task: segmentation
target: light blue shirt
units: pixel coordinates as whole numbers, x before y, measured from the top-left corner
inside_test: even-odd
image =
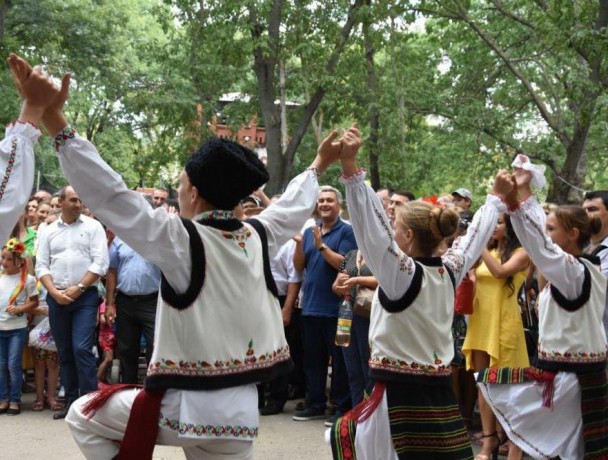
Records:
[[[161,272],[159,268],[142,257],[118,237],[115,237],[109,249],[110,268],[116,269],[117,275],[117,290],[127,295],[145,295],[154,293],[158,291],[160,284]]]

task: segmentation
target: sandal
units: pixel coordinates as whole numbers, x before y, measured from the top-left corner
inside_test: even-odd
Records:
[[[41,399],[36,399],[33,404],[32,407],[32,411],[37,411],[35,412],[43,411],[44,407],[44,401]]]
[[[497,431],[489,434],[483,434],[479,438],[481,441],[485,438],[493,438],[497,441],[496,447],[492,450],[491,454],[477,454],[474,460],[497,460],[498,456],[498,452],[500,444],[500,440],[498,436]]]
[[[54,411],[58,411],[63,409],[65,407],[64,405],[53,398],[48,398],[47,401],[47,406],[50,410]]]

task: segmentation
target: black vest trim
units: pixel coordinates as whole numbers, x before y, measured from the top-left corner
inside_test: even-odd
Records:
[[[591,254],[583,254],[578,257],[580,259],[584,259],[599,267],[601,265],[601,261],[600,257],[596,254],[597,249],[600,249],[598,248],[597,247],[595,252]]]
[[[255,219],[248,219],[246,222],[252,226],[256,231],[260,237],[262,243],[263,257],[263,266],[265,279],[267,288],[273,295],[273,296],[278,298],[278,289],[271,271],[270,262],[268,251],[268,242],[265,227],[259,220]]]
[[[608,246],[607,246],[600,244],[599,246],[594,249],[590,255],[598,258],[599,261],[599,253],[606,249],[608,249]]]
[[[421,289],[424,272],[422,265],[432,267],[439,267],[443,266],[446,270],[452,283],[452,287],[455,291],[455,278],[453,272],[442,263],[442,259],[438,257],[421,257],[414,260],[416,267],[410,286],[402,298],[395,300],[390,300],[380,286],[378,294],[380,302],[385,310],[391,313],[401,312],[407,309],[416,299]]]
[[[369,371],[369,378],[373,381],[400,383],[414,383],[424,385],[430,385],[434,386],[439,385],[451,385],[451,375],[419,375],[393,372],[386,370],[370,368]]]
[[[455,292],[457,285],[456,287],[456,282],[454,273],[453,272],[449,267],[445,266],[444,267],[448,274],[452,283],[452,286]]]
[[[591,290],[591,275],[587,266],[583,262],[584,272],[584,278],[582,291],[579,297],[570,301],[560,293],[559,290],[552,285],[550,287],[552,297],[560,307],[569,312],[573,312],[578,310],[589,301]]]
[[[191,306],[199,295],[205,280],[206,263],[204,246],[199,233],[194,223],[188,219],[181,218],[183,224],[189,235],[189,240],[192,266],[191,271],[191,281],[185,293],[181,294],[177,294],[173,288],[168,282],[161,272],[161,288],[160,290],[162,299],[169,305],[179,310],[183,310]]]
[[[413,278],[409,287],[406,291],[402,298],[395,300],[390,300],[381,287],[379,287],[378,292],[379,300],[383,308],[390,313],[402,312],[412,305],[419,293],[422,285],[424,270],[421,264],[414,260],[415,265],[415,269]]]
[[[286,360],[278,362],[266,368],[232,374],[222,375],[214,377],[188,376],[178,375],[151,375],[146,377],[144,383],[144,389],[149,390],[171,389],[192,390],[213,390],[239,386],[251,383],[264,382],[270,381],[282,375],[287,374],[293,370],[294,364],[291,358]]]
[[[571,373],[581,374],[595,372],[605,372],[606,361],[589,363],[570,363],[547,361],[537,358],[535,365],[537,368],[545,370],[552,371],[573,372]]]

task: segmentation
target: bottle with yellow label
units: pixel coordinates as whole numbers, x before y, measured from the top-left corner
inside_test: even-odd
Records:
[[[340,307],[337,328],[335,339],[335,343],[336,345],[345,347],[350,345],[353,314],[353,309],[350,297],[350,295],[346,295]]]

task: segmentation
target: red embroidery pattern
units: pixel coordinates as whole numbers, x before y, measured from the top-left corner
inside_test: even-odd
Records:
[[[414,362],[408,363],[405,361],[387,357],[379,357],[375,356],[370,358],[369,365],[370,368],[389,371],[404,374],[440,376],[446,376],[451,374],[451,366],[447,366],[443,365],[442,361],[437,358],[435,353],[435,365],[429,364],[425,364]]]
[[[2,199],[4,194],[12,173],[13,168],[15,160],[17,148],[17,139],[15,136],[11,141],[11,149],[9,154],[8,161],[2,181],[0,185],[0,202]]]
[[[250,341],[250,345],[243,359],[216,360],[212,363],[205,361],[176,361],[169,359],[162,358],[158,361],[149,364],[147,375],[171,375],[194,376],[213,376],[226,375],[240,373],[247,371],[269,367],[279,362],[289,359],[289,346],[281,347],[277,350],[256,356]]]
[[[223,231],[222,230],[222,234],[226,239],[230,239],[236,242],[238,246],[242,249],[246,257],[248,257],[248,253],[246,247],[247,240],[251,235],[251,231],[245,226],[233,232]]]
[[[547,351],[539,350],[539,358],[548,361],[572,363],[592,363],[605,361],[607,356],[605,352],[589,352],[589,353],[580,351],[578,352],[566,352],[562,353],[555,351]]]
[[[165,418],[161,413],[159,426],[168,428],[174,431],[178,431],[183,435],[194,435],[199,437],[216,438],[226,437],[247,438],[255,438],[258,434],[258,427],[222,425],[205,425],[180,422],[179,420]]]
[[[56,150],[59,150],[60,147],[65,145],[68,139],[74,139],[76,133],[75,129],[68,125],[59,133],[54,137],[53,145]]]

